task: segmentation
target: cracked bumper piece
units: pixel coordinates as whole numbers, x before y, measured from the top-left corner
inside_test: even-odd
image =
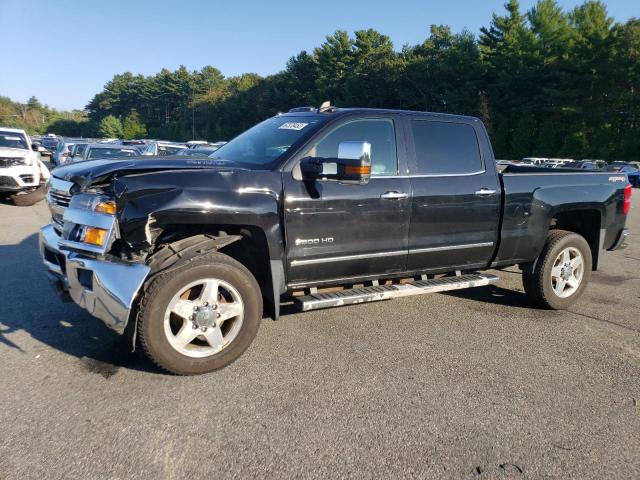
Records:
[[[40,253],[47,269],[49,279],[63,300],[69,298],[92,315],[100,319],[109,327],[122,334],[127,324],[133,303],[139,290],[149,273],[150,268],[142,264],[131,264],[106,261],[61,248],[58,243],[60,238],[50,224],[40,230],[39,241]]]

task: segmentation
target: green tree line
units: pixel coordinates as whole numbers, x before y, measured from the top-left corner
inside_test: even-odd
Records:
[[[0,96],[0,125],[13,128],[22,128],[30,134],[42,134],[54,131],[62,135],[89,135],[93,133],[94,128],[89,124],[86,112],[78,110],[70,111],[58,111],[40,103],[36,97],[32,97],[25,103],[15,102],[7,97]]]
[[[282,71],[264,78],[252,72],[227,78],[211,65],[194,72],[182,67],[147,76],[124,73],[115,75],[87,105],[90,126],[96,130],[123,131],[128,118],[129,132],[147,132],[149,137],[182,140],[196,138],[219,140],[231,138],[258,121],[295,106],[318,105],[326,99],[338,106],[382,107],[475,115],[483,119],[490,133],[497,158],[520,158],[524,156],[556,156],[579,158],[640,159],[640,20],[634,18],[624,22],[614,22],[601,1],[590,0],[570,10],[564,10],[553,0],[540,0],[530,11],[522,11],[517,0],[510,0],[476,36],[468,31],[454,33],[448,26],[432,26],[424,42],[396,49],[389,37],[371,29],[353,32],[337,31],[311,52],[303,51],[290,59]]]

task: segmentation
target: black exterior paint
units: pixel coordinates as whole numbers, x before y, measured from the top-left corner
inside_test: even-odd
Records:
[[[289,287],[339,283],[345,279],[399,276],[404,273],[449,271],[511,265],[533,261],[540,253],[552,218],[559,213],[589,210],[598,214],[597,233],[601,250],[612,247],[625,223],[621,207],[625,182],[610,180],[621,176],[607,172],[560,172],[546,170],[509,168],[506,174],[498,175],[490,143],[482,123],[475,118],[449,115],[362,109],[348,109],[325,113],[295,113],[296,118],[305,115],[322,117],[322,123],[311,136],[284,154],[279,165],[270,171],[240,169],[215,161],[171,157],[82,162],[54,170],[54,176],[74,181],[84,188],[94,185],[108,185],[117,196],[119,228],[122,240],[132,251],[145,251],[164,230],[196,225],[227,226],[250,226],[264,232],[272,273],[275,299]],[[296,179],[295,169],[306,146],[340,122],[355,118],[392,118],[395,124],[399,172],[397,176],[373,177],[367,185],[348,185],[327,181],[308,182]],[[485,170],[474,175],[456,176],[415,176],[415,161],[408,121],[417,115],[421,119],[468,123],[476,130]],[[377,254],[377,256],[307,264],[296,262],[348,256]],[[390,191],[408,193],[407,199],[382,200],[379,195]],[[474,193],[482,188],[497,190],[495,195],[480,197]],[[484,247],[452,249],[447,247],[490,242]],[[409,253],[424,248],[444,248],[435,252]],[[318,243],[304,243],[310,239],[318,239]]]

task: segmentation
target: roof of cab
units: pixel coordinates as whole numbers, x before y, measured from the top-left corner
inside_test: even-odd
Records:
[[[351,114],[368,114],[372,115],[381,114],[420,115],[421,116],[463,120],[470,121],[480,121],[477,117],[453,114],[432,112],[405,110],[370,108],[339,108],[333,107],[323,111],[309,107],[301,107],[285,113],[281,113],[280,116],[339,116]],[[309,110],[303,110],[303,108],[309,108]]]

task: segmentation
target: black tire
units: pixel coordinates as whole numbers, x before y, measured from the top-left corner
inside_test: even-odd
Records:
[[[558,310],[568,309],[583,293],[590,279],[592,266],[592,257],[591,250],[586,240],[580,235],[572,232],[560,230],[552,230],[548,235],[545,245],[536,262],[523,268],[523,284],[525,291],[532,301],[543,308]],[[582,277],[579,285],[573,294],[567,297],[561,297],[556,294],[553,287],[551,271],[554,263],[560,253],[568,247],[573,247],[581,253],[584,264]]]
[[[206,373],[225,367],[240,357],[252,342],[256,335],[260,325],[263,309],[261,292],[258,284],[251,272],[238,262],[229,256],[217,252],[195,258],[156,276],[148,286],[141,300],[138,321],[138,337],[143,350],[153,362],[166,371],[180,375],[192,375]],[[194,358],[183,354],[172,347],[164,332],[164,315],[171,299],[182,288],[197,280],[211,277],[218,278],[232,285],[241,296],[244,307],[244,317],[238,334],[227,346],[217,353],[204,358]]]
[[[15,194],[13,194],[10,198],[13,204],[17,206],[26,207],[34,205],[44,199],[46,194],[46,188],[44,184],[39,187],[27,192],[23,192]]]

